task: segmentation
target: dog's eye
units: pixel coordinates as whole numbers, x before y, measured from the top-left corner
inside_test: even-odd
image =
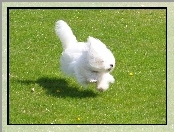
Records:
[[[90,56],[90,59],[94,59],[94,57],[92,56]]]
[[[98,58],[94,58],[94,59],[96,63],[100,63],[100,64],[104,62],[105,61]]]

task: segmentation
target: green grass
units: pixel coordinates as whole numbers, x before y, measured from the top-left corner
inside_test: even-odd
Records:
[[[9,88],[10,95],[9,114],[9,122],[12,124],[101,124],[166,124],[166,21],[165,10],[55,10],[51,9],[45,10],[14,10],[10,10],[10,15],[9,62],[10,73],[9,74],[10,83]],[[85,89],[78,84],[74,78],[66,77],[60,70],[60,65],[59,60],[62,50],[61,44],[54,31],[55,22],[60,19],[65,20],[71,27],[74,33],[79,41],[85,41],[89,35],[98,38],[108,46],[112,50],[117,62],[115,70],[112,73],[116,80],[106,92],[101,93],[96,90],[94,85],[90,85],[88,89]],[[133,72],[133,76],[128,75]],[[34,93],[30,90],[34,88]]]

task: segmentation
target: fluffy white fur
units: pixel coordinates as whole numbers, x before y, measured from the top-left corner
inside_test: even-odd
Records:
[[[67,23],[62,20],[60,20],[56,22],[55,29],[57,35],[62,43],[63,50],[62,55],[60,60],[61,64],[61,68],[64,73],[75,76],[78,82],[84,86],[87,86],[88,83],[92,83],[93,82],[97,83],[97,89],[101,91],[106,91],[109,87],[109,83],[114,83],[114,79],[112,75],[110,75],[110,72],[114,69],[115,65],[115,59],[113,55],[109,49],[98,39],[92,37],[88,37],[87,42],[78,42],[71,29],[68,25]]]

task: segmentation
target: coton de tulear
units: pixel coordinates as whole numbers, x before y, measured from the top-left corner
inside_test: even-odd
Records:
[[[87,39],[87,42],[78,42],[70,27],[69,27],[67,23],[62,20],[58,20],[55,25],[55,30],[57,35],[62,43],[63,49],[62,55],[60,59],[61,64],[61,68],[63,72],[69,75],[75,76],[78,82],[84,86],[87,86],[88,83],[94,83],[94,81],[97,85],[97,89],[100,91],[104,91],[108,89],[110,83],[114,83],[115,80],[114,77],[109,73],[114,69],[115,65],[115,59],[111,51],[107,48],[105,44],[104,44],[98,39],[89,36]]]

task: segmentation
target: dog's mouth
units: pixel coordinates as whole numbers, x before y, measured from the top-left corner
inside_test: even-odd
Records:
[[[106,69],[106,71],[112,71],[113,68],[108,68],[110,69]],[[99,71],[94,71],[94,70],[91,72],[96,73],[101,72]],[[102,70],[101,69],[101,71],[102,71]]]
[[[108,71],[110,71],[114,68],[109,68]]]
[[[114,65],[112,64],[110,64],[110,67],[106,70],[111,71],[114,67]]]

